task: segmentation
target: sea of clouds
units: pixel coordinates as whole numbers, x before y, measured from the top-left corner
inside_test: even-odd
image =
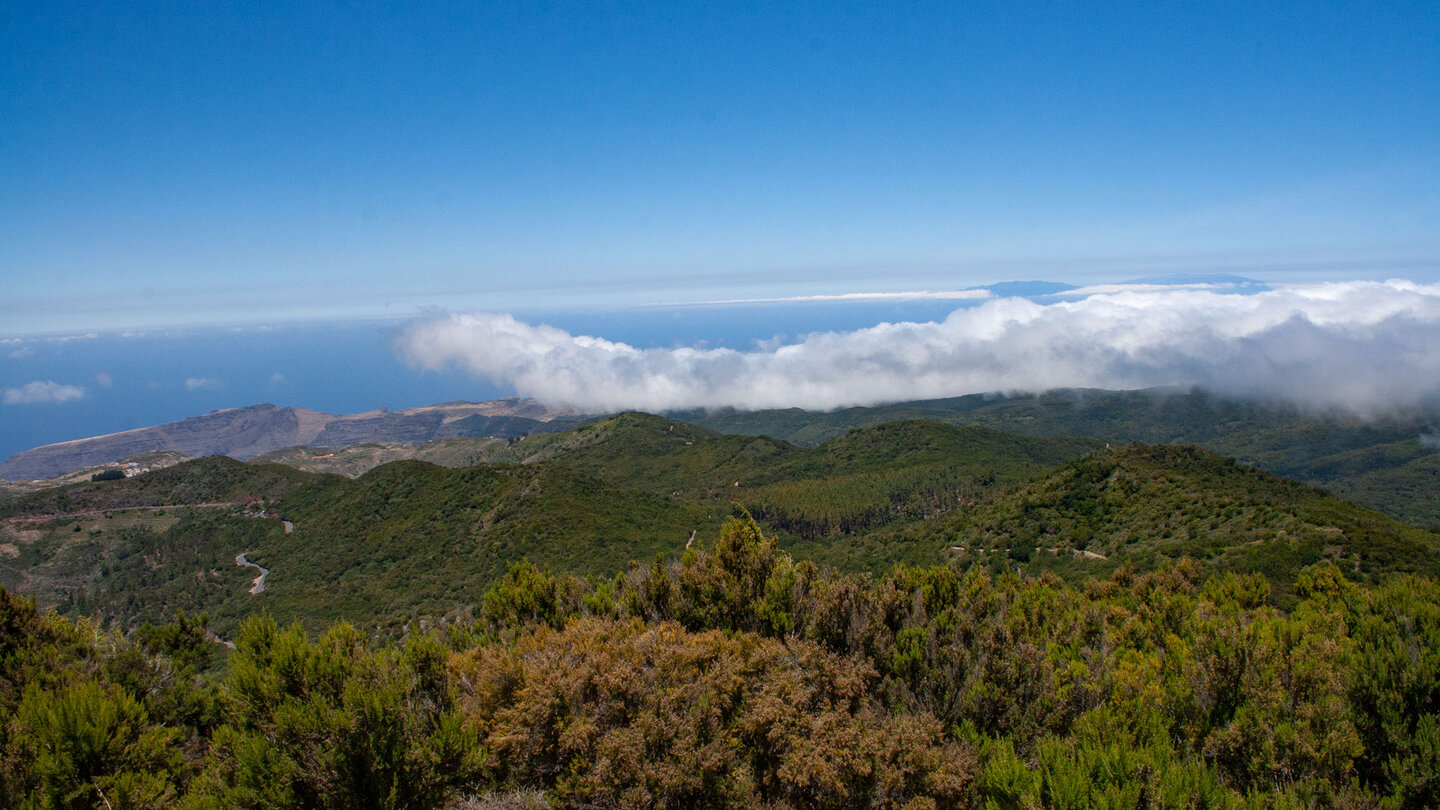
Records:
[[[1342,410],[1368,418],[1402,414],[1440,398],[1440,286],[1393,280],[1290,285],[1250,294],[1211,289],[1146,286],[1106,288],[1068,300],[1039,302],[1023,298],[997,298],[956,310],[940,321],[883,323],[854,331],[813,333],[785,345],[759,345],[751,351],[706,347],[642,348],[489,313],[451,314],[410,323],[397,337],[396,352],[413,367],[438,370],[457,366],[550,404],[590,410],[795,407],[822,409],[989,392],[1041,391],[1067,387],[1130,389],[1163,386],[1197,386],[1220,394],[1292,403],[1311,410]]]

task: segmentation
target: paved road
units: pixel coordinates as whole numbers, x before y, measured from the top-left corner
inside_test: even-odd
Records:
[[[252,586],[249,590],[249,594],[259,594],[265,590],[264,581],[270,570],[259,565],[246,560],[246,553],[241,553],[236,556],[235,561],[237,566],[246,567],[253,567],[261,573],[253,580]]]

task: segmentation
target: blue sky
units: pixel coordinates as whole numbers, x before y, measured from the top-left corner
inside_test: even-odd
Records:
[[[541,306],[591,307],[875,290],[946,289],[1032,277],[1087,284],[1172,272],[1232,272],[1274,282],[1440,277],[1440,4],[1426,3],[1036,4],[579,3],[447,4],[68,3],[15,1],[0,11],[0,333],[12,336],[130,327],[413,315],[432,309],[508,311]]]
[[[0,453],[259,402],[350,412],[517,394],[581,409],[802,406],[817,409],[989,391],[1198,385],[1221,393],[1377,418],[1440,407],[1440,3],[603,3],[128,3],[12,0],[0,5]],[[856,293],[941,293],[999,284],[970,296],[844,297]],[[1259,280],[1227,287],[1217,273]],[[1170,286],[1122,285],[1162,277]]]

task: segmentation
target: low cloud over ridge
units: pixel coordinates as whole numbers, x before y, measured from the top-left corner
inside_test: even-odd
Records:
[[[1363,416],[1379,416],[1411,409],[1440,395],[1440,286],[1390,281],[1295,285],[1248,295],[1193,289],[1126,290],[1047,305],[1009,297],[957,310],[940,322],[882,324],[851,332],[812,333],[796,343],[754,351],[689,348],[645,349],[488,313],[457,314],[410,324],[397,338],[397,353],[414,367],[437,370],[456,365],[545,402],[595,410],[639,409],[652,411],[701,407],[822,409],[997,391],[1041,391],[1064,387],[1123,389],[1162,386],[1198,386],[1222,394],[1291,402],[1310,409],[1344,409]]]

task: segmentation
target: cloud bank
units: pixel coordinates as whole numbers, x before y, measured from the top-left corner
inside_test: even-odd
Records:
[[[1064,387],[1127,389],[1161,386],[1198,386],[1221,394],[1289,402],[1314,410],[1342,409],[1367,417],[1403,412],[1440,397],[1440,286],[1388,280],[1289,286],[1249,295],[1193,288],[1125,289],[1047,305],[1008,297],[957,310],[940,322],[882,324],[857,331],[810,334],[796,343],[750,351],[692,348],[645,349],[488,313],[457,314],[410,324],[397,337],[397,353],[415,368],[439,370],[455,365],[548,403],[593,410],[643,409],[652,411],[704,407],[823,409],[998,391],[1041,391]]]
[[[0,400],[6,405],[49,404],[63,403],[82,399],[86,394],[85,389],[77,386],[61,384],[51,381],[34,381],[20,387],[5,389],[0,396]]]
[[[937,291],[870,292],[750,298],[720,299],[689,303],[688,305],[722,305],[776,303],[843,303],[889,301],[948,300],[982,300],[993,296],[989,290],[978,288]],[[685,305],[680,302],[651,305],[654,306],[670,306]]]

